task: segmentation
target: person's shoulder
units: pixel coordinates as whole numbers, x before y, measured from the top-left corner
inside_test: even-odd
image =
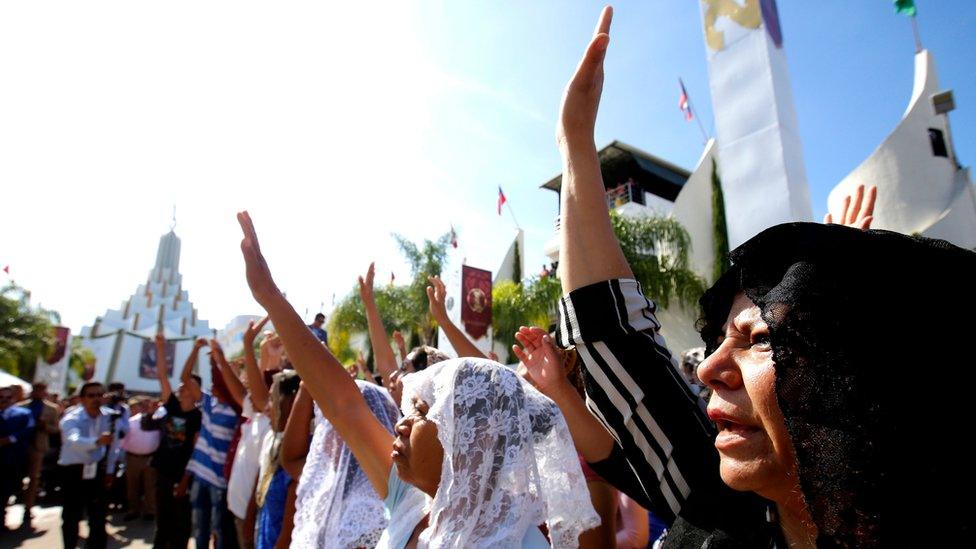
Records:
[[[29,409],[25,407],[18,404],[13,406],[9,407],[8,412],[8,417],[28,416],[32,415]]]
[[[77,405],[67,408],[62,416],[61,420],[62,422],[76,419],[84,407]]]

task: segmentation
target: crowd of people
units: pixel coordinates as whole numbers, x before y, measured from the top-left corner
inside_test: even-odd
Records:
[[[967,506],[950,502],[975,487],[953,427],[965,401],[946,392],[944,377],[930,374],[924,366],[935,351],[960,344],[970,325],[957,316],[975,303],[968,286],[976,274],[976,254],[940,241],[870,229],[876,191],[862,188],[825,224],[793,223],[769,228],[731,252],[732,267],[701,298],[700,332],[706,348],[679,361],[662,339],[653,301],[636,281],[612,231],[593,134],[601,93],[612,11],[607,7],[564,95],[556,137],[564,160],[558,275],[563,289],[555,331],[523,326],[515,336],[515,370],[486,357],[447,316],[444,284],[432,276],[428,290],[430,311],[458,356],[452,357],[429,345],[408,350],[399,334],[387,334],[373,295],[373,265],[359,280],[374,366],[344,365],[328,350],[323,315],[307,326],[275,284],[249,213],[238,213],[247,283],[268,317],[247,327],[242,361],[228,361],[217,341],[197,341],[180,374],[178,388],[171,387],[162,335],[157,337],[160,399],[123,400],[124,388],[87,383],[64,411],[46,401],[42,384],[20,408],[12,389],[0,389],[2,464],[25,471],[27,511],[35,500],[48,438],[59,433],[58,475],[64,492],[64,547],[76,547],[80,517],[88,515],[88,547],[105,547],[104,519],[116,472],[124,462],[128,517],[154,516],[156,547],[185,547],[192,536],[197,547],[647,547],[851,547],[940,545],[964,539],[973,529]],[[209,347],[212,385],[206,389],[193,370],[204,347]],[[21,488],[19,480],[4,475],[3,500]],[[268,318],[274,326],[256,346]]]

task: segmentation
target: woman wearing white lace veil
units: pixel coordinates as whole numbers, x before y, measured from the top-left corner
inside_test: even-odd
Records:
[[[404,548],[419,525],[427,522],[418,539],[418,546],[445,547],[549,547],[539,526],[545,523],[553,547],[576,547],[580,533],[600,523],[592,508],[565,419],[554,403],[521,379],[514,371],[486,359],[465,358],[440,363],[404,378],[402,407],[405,417],[397,426],[398,439],[393,443],[395,471],[391,471],[386,504],[393,518],[379,547]],[[436,436],[444,450],[438,488],[432,496],[405,482],[416,482],[415,464],[424,462],[404,440],[427,421],[436,426]]]
[[[275,284],[261,251],[250,216],[244,211],[237,216],[245,235],[241,245],[245,261],[247,280],[253,295],[269,314],[292,361],[313,398],[356,457],[373,487],[391,511],[390,525],[379,546],[386,547],[534,547],[549,546],[538,526],[545,524],[554,547],[575,547],[580,533],[600,523],[592,507],[566,422],[556,405],[503,366],[486,360],[462,359],[443,362],[404,379],[403,409],[409,414],[396,424],[395,439],[371,412],[360,391],[336,358],[316,340]]]
[[[307,458],[298,484],[292,546],[297,548],[326,547],[346,548],[375,547],[388,522],[382,502],[353,455],[331,423],[322,414],[317,404],[314,408],[315,428]],[[357,380],[356,384],[373,413],[392,435],[394,425],[399,417],[399,411],[386,391],[373,384]]]

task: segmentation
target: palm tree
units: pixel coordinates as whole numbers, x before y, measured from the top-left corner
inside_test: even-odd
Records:
[[[492,288],[492,324],[494,340],[503,343],[508,354],[506,362],[511,362],[510,347],[515,343],[514,334],[522,326],[539,326],[547,328],[555,317],[556,306],[561,294],[560,282],[553,276],[531,278],[523,282],[503,281]]]
[[[402,333],[410,347],[420,344],[435,344],[436,324],[430,316],[426,288],[429,276],[439,276],[447,259],[447,249],[450,244],[450,234],[446,233],[435,240],[426,240],[419,246],[398,234],[393,235],[410,267],[412,277],[409,284],[402,286],[392,285],[374,288],[374,298],[387,334],[396,329]],[[350,346],[351,335],[368,331],[364,307],[358,290],[355,286],[335,307],[329,321],[330,349],[341,361],[354,360],[357,355]]]
[[[660,305],[667,308],[673,300],[684,307],[695,308],[706,287],[706,281],[691,270],[689,265],[690,237],[685,229],[673,218],[656,216],[628,217],[611,211],[611,222],[624,254],[645,294],[652,297]]]

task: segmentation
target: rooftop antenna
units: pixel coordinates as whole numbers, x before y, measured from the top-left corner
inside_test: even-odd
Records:
[[[170,226],[171,232],[174,231],[176,224],[177,224],[176,219],[176,205],[174,204],[173,206],[172,221]]]

